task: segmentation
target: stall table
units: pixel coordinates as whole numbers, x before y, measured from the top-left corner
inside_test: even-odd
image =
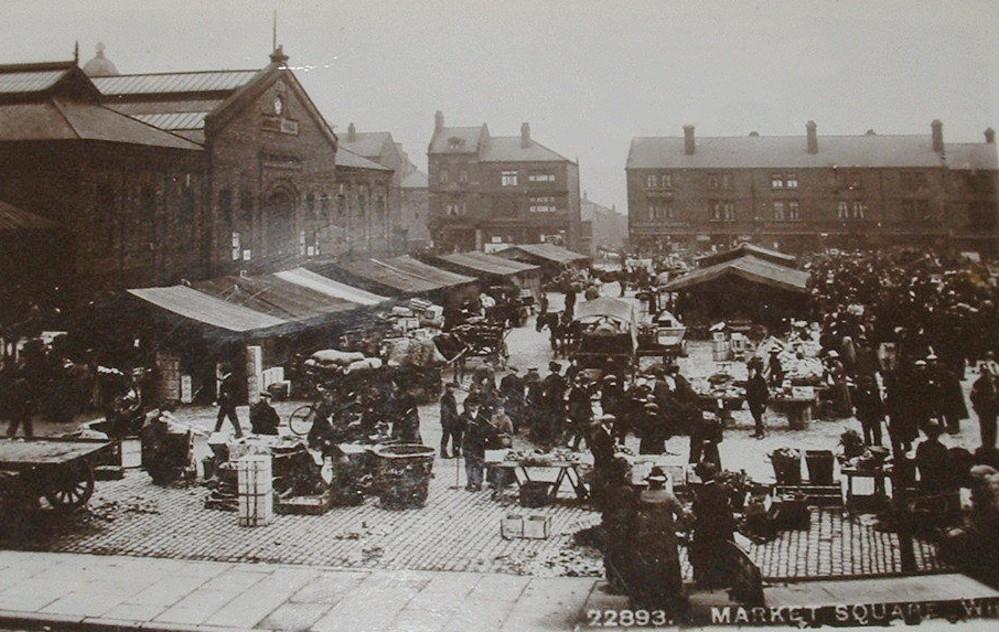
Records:
[[[860,503],[867,503],[872,501],[872,499],[883,499],[887,497],[885,480],[892,474],[889,470],[882,468],[874,469],[845,466],[841,468],[841,474],[847,478],[847,488],[846,497],[848,505]],[[853,488],[853,483],[855,478],[861,478],[872,479],[874,484],[874,494],[860,495],[854,493]]]
[[[564,482],[568,481],[578,499],[585,500],[590,496],[578,470],[579,462],[558,461],[547,464],[528,464],[517,461],[504,461],[497,463],[491,463],[490,466],[512,474],[503,476],[504,482],[494,493],[494,497],[500,497],[506,491],[506,483],[514,483],[518,488],[524,483],[533,481],[529,473],[529,469],[557,469],[558,471],[549,493],[549,497],[551,501],[555,500]],[[522,482],[520,476],[524,477]]]
[[[770,405],[775,412],[783,413],[787,416],[790,428],[796,430],[805,430],[814,417],[814,412],[817,402],[816,397],[776,397],[771,400]]]

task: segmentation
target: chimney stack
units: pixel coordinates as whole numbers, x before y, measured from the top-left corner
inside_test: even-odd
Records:
[[[807,152],[810,154],[818,154],[817,126],[813,120],[809,120],[806,124],[807,146]]]
[[[439,109],[435,114],[435,133],[438,133],[442,131],[444,127],[444,117],[441,111]]]
[[[988,144],[995,144],[995,132],[993,128],[987,128],[984,133],[985,137],[985,142]]]
[[[347,137],[348,142],[354,142],[356,139],[356,130],[355,126],[353,122],[349,123]]]
[[[695,134],[694,132],[695,128],[693,125],[683,125],[685,145],[685,154],[689,155],[693,155],[696,149]]]
[[[932,147],[933,151],[939,154],[944,154],[944,146],[942,126],[943,126],[941,121],[937,119],[931,122],[932,138]]]
[[[521,128],[521,144],[522,148],[529,148],[531,144],[530,126],[528,122],[523,122]]]

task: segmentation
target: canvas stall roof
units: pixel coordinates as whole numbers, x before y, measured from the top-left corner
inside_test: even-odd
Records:
[[[634,304],[613,297],[603,296],[598,298],[577,303],[575,310],[574,320],[580,320],[595,317],[608,317],[623,322],[630,323],[634,322]]]
[[[504,276],[510,276],[526,271],[535,270],[539,267],[479,252],[468,252],[466,253],[457,253],[440,256],[441,259],[457,267],[470,271],[474,274],[490,274]]]
[[[667,291],[679,291],[714,280],[729,274],[743,278],[751,282],[797,293],[808,293],[807,284],[810,277],[809,273],[764,260],[750,255],[695,270],[669,283],[660,289]]]
[[[289,282],[272,274],[257,276],[226,276],[195,283],[195,289],[225,301],[238,304],[250,309],[289,321],[305,321],[352,311],[358,308],[358,304],[328,295],[304,286]]]
[[[0,105],[0,141],[71,140],[90,140],[201,151],[201,146],[102,106],[74,101],[65,101],[53,98],[43,102]]]
[[[94,84],[104,96],[164,94],[190,92],[220,92],[236,90],[250,82],[261,70],[255,70],[228,70],[157,73],[122,75],[91,78]]]
[[[328,296],[348,301],[365,306],[375,306],[386,302],[390,299],[328,278],[304,268],[299,267],[291,270],[276,273],[275,276],[288,282],[308,288]]]
[[[401,294],[416,294],[438,290],[441,286],[393,267],[385,265],[373,259],[364,259],[364,260],[340,262],[335,265],[356,278],[375,283],[380,286],[390,288]]]
[[[539,244],[520,244],[499,252],[505,252],[511,250],[519,250],[533,256],[556,263],[562,264],[566,264],[589,259],[586,256],[553,244],[543,243]]]
[[[790,267],[794,267],[796,263],[796,257],[779,251],[766,248],[749,243],[743,243],[731,249],[698,257],[697,262],[700,267],[705,267],[746,255],[752,255],[765,260],[786,265]]]
[[[129,289],[128,293],[165,310],[191,320],[233,332],[243,333],[274,328],[287,324],[285,320],[216,298],[190,287],[179,285],[176,286]]]
[[[423,279],[440,287],[454,287],[476,282],[476,278],[447,271],[424,263],[407,255],[379,261],[382,265],[387,265]]]
[[[58,229],[58,225],[54,222],[46,218],[6,203],[0,200],[0,231],[16,231],[37,230],[41,231]]]

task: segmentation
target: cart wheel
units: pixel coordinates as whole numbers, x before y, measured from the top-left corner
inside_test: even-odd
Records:
[[[313,424],[315,415],[315,410],[314,406],[310,404],[301,406],[293,411],[289,417],[288,423],[292,432],[300,436],[304,436],[308,434]]]
[[[72,512],[86,504],[94,491],[95,481],[94,471],[89,463],[84,460],[80,460],[58,473],[49,490],[45,491],[44,496],[54,510],[65,513]]]

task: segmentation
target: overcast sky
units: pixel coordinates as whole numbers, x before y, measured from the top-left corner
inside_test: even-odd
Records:
[[[360,130],[389,130],[423,169],[435,110],[443,110],[448,125],[487,124],[494,135],[517,135],[522,121],[530,121],[534,138],[580,164],[583,187],[595,201],[626,209],[624,166],[632,136],[681,135],[683,123],[696,123],[698,135],[803,134],[806,120],[815,119],[820,134],[928,133],[931,119],[943,120],[945,141],[981,141],[984,128],[999,126],[999,2],[947,0],[936,2],[754,2],[582,1],[506,0],[502,2],[370,0],[196,2],[192,0],[89,1],[6,0],[0,30],[6,63],[71,58],[74,41],[80,41],[81,62],[90,58],[99,40],[121,73],[262,67],[271,49],[271,10],[278,9],[278,38],[317,105],[341,134],[352,120]]]

